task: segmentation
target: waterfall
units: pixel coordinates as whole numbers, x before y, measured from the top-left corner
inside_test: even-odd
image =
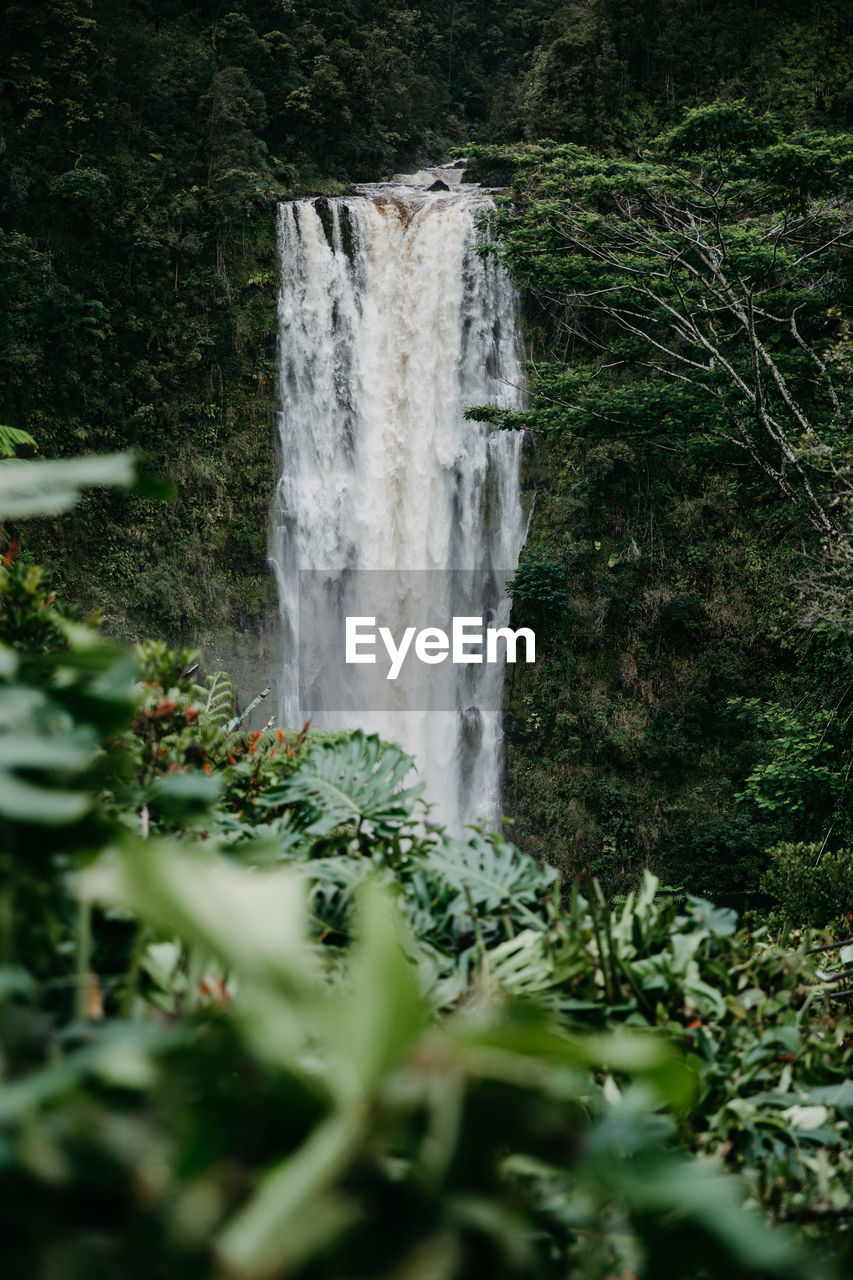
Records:
[[[377,593],[384,616],[423,625],[420,617],[479,615],[506,626],[510,609],[502,587],[516,566],[524,535],[519,488],[520,438],[464,419],[466,406],[489,403],[510,409],[523,403],[514,289],[499,262],[476,251],[483,238],[477,218],[491,206],[488,194],[465,184],[440,195],[388,184],[362,188],[356,197],[292,201],[279,206],[279,427],[281,467],[273,518],[272,557],[278,577],[285,644],[280,694],[280,724],[299,725],[307,718],[322,727],[360,727],[398,743],[413,755],[435,818],[456,831],[475,819],[493,824],[500,811],[502,665],[432,667],[423,671],[423,685],[400,690],[364,666],[347,669],[346,678],[323,668],[322,637],[311,625],[305,583],[343,629],[343,616],[376,610]]]

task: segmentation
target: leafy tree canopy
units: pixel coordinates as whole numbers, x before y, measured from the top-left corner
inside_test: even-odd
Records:
[[[508,154],[516,170],[511,195],[503,199],[495,223],[506,262],[547,312],[551,326],[572,351],[572,358],[534,367],[531,409],[513,414],[492,410],[473,414],[505,426],[654,439],[691,449],[712,447],[733,463],[747,460],[825,535],[837,534],[837,503],[850,497],[851,414],[847,373],[827,359],[839,332],[832,309],[845,304],[851,281],[853,151],[850,137],[814,133],[788,140],[771,121],[737,102],[696,109],[634,159],[605,159],[577,146],[543,143]]]

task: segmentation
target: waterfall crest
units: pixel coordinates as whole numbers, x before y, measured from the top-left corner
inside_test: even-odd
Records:
[[[478,217],[491,203],[477,187],[456,187],[453,193],[430,194],[382,184],[352,197],[293,201],[279,206],[279,427],[281,467],[274,512],[272,556],[278,577],[285,644],[280,696],[280,724],[298,725],[308,718],[326,727],[360,727],[398,743],[413,755],[435,818],[458,831],[467,821],[495,821],[500,806],[502,666],[448,667],[454,686],[444,710],[396,704],[380,712],[340,708],[339,714],[316,714],[298,680],[300,572],[315,571],[336,591],[341,617],[358,606],[346,596],[353,571],[385,571],[398,613],[420,580],[416,571],[434,571],[451,615],[489,612],[496,625],[506,625],[509,609],[501,587],[516,565],[525,533],[519,491],[520,438],[464,419],[464,408],[476,403],[518,408],[524,397],[513,285],[494,257],[478,255]],[[465,576],[448,570],[480,570],[473,588],[465,589]]]

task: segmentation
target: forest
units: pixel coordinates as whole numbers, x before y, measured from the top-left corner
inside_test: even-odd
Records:
[[[853,1202],[853,991],[853,10],[841,0],[352,0],[43,0],[4,5],[0,20],[0,1219],[10,1280],[560,1277],[582,1280],[832,1279],[850,1273]],[[433,818],[406,751],[374,734],[247,718],[280,627],[268,539],[279,464],[275,431],[281,341],[276,209],[281,201],[351,196],[356,185],[459,159],[493,197],[481,248],[517,287],[527,393],[521,406],[469,405],[468,426],[522,438],[521,485],[531,518],[511,586],[513,626],[535,628],[538,661],[510,669],[503,689],[504,823],[454,832]]]

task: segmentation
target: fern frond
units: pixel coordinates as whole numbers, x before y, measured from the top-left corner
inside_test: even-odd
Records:
[[[195,685],[195,693],[204,716],[210,724],[222,729],[236,713],[235,692],[230,676],[222,671],[207,675],[204,686]]]

